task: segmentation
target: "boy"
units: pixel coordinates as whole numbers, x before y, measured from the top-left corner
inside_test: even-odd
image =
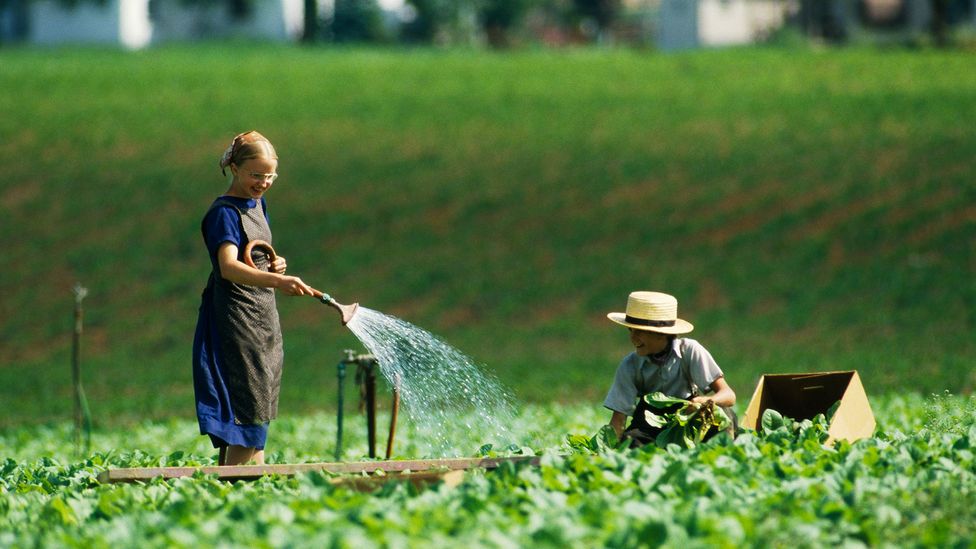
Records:
[[[632,439],[632,447],[652,442],[660,430],[647,424],[643,413],[649,409],[642,396],[659,391],[669,396],[704,404],[709,399],[724,410],[735,423],[734,413],[731,409],[736,399],[735,393],[727,383],[723,373],[707,349],[694,339],[676,337],[693,331],[693,325],[677,317],[677,301],[675,297],[660,292],[639,291],[630,293],[625,313],[613,312],[607,315],[610,320],[629,329],[631,342],[636,350],[623,358],[617,369],[613,384],[603,404],[613,412],[610,423],[619,437]],[[630,425],[624,428],[627,416],[633,416]]]

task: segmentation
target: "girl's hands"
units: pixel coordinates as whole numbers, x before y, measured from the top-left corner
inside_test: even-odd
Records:
[[[290,276],[285,276],[276,287],[288,295],[295,296],[315,295],[314,290],[298,277]],[[281,256],[277,256],[270,266],[270,270],[275,273],[280,275],[284,275],[287,265],[285,258]]]
[[[287,266],[285,258],[281,256],[276,256],[275,260],[271,263],[270,268],[271,271],[278,274],[284,274]]]
[[[282,276],[276,287],[287,295],[296,296],[314,295],[314,289],[302,281],[299,277],[291,276]]]
[[[246,264],[238,259],[238,247],[230,242],[224,242],[218,249],[218,264],[221,276],[225,279],[235,283],[254,286],[276,288],[288,295],[295,296],[315,296],[317,292],[298,277],[284,275],[287,264],[284,258],[279,256],[270,264],[270,271],[259,270]]]

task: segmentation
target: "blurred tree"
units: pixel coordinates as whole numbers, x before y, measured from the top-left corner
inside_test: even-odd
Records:
[[[302,40],[307,43],[311,43],[315,42],[318,36],[318,4],[317,0],[304,0],[304,24]]]
[[[819,38],[829,42],[844,42],[847,38],[847,29],[845,28],[843,12],[844,8],[844,0],[801,0],[799,5],[798,20],[803,33],[810,37]]]
[[[28,0],[0,0],[0,45],[7,42],[16,42],[24,39],[27,34],[27,4]]]
[[[481,0],[478,9],[478,18],[489,44],[495,48],[504,48],[510,44],[510,31],[519,24],[529,6],[528,0]]]
[[[326,23],[326,30],[328,38],[334,42],[346,43],[353,42],[377,42],[386,40],[382,18],[382,10],[376,0],[335,0],[333,13]]]
[[[226,5],[231,16],[235,19],[243,19],[247,17],[251,14],[253,9],[252,0],[179,0],[186,5],[194,5],[205,6],[218,5],[222,4]],[[83,1],[93,1],[102,2],[105,0],[61,0],[74,2]]]
[[[411,42],[431,43],[437,39],[439,33],[443,31],[457,18],[459,0],[406,0],[416,13],[414,19],[404,24],[402,31],[404,39]]]
[[[97,5],[104,5],[107,0],[58,0],[61,5],[68,7],[73,8],[83,3],[89,3]]]
[[[930,0],[930,5],[932,14],[931,21],[931,30],[932,38],[936,46],[941,47],[945,47],[949,45],[948,29],[949,27],[949,0]]]
[[[595,28],[597,42],[604,43],[609,39],[611,27],[617,18],[619,14],[621,6],[621,0],[573,0],[574,8],[582,19],[584,26],[588,20]]]

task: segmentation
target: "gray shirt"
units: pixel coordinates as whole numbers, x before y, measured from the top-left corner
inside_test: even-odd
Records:
[[[710,385],[724,374],[706,348],[695,340],[686,338],[676,338],[670,353],[662,365],[654,364],[649,358],[632,353],[624,357],[617,369],[613,384],[604,402],[606,408],[631,416],[635,409],[638,398],[649,393],[660,391],[669,396],[688,399],[691,395],[691,388],[688,383],[684,369],[697,386],[703,391],[707,391]]]

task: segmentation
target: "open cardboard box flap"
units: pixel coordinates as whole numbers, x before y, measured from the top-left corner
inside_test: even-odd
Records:
[[[798,420],[811,419],[818,414],[825,413],[839,400],[840,404],[830,423],[828,444],[835,439],[851,441],[872,436],[876,425],[875,419],[857,371],[845,371],[791,374],[763,374],[749,404],[743,422],[744,427],[757,430],[764,410],[772,408],[785,416]]]

